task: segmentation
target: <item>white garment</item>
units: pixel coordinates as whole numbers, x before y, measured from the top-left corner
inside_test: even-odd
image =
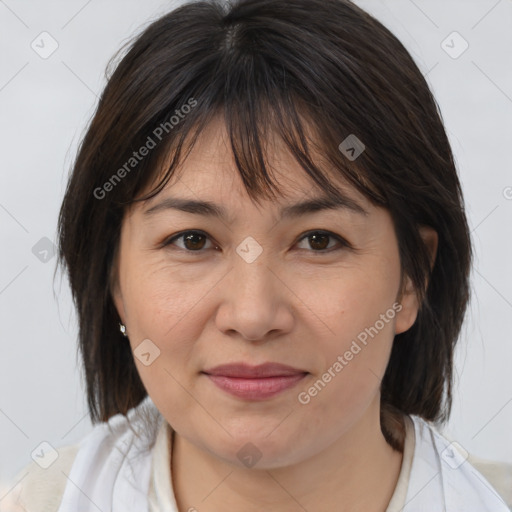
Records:
[[[63,446],[58,449],[58,459],[48,469],[42,469],[34,462],[23,468],[13,480],[19,485],[8,485],[4,491],[11,490],[3,500],[0,497],[0,512],[58,512],[73,464],[81,444]],[[162,416],[153,450],[148,496],[149,512],[176,512],[177,506],[172,486],[171,467],[171,458],[172,440],[174,432]],[[406,429],[404,449],[402,464],[395,491],[386,512],[401,512],[405,501],[410,470],[414,453],[414,424],[410,418],[404,416]]]
[[[114,435],[109,434],[107,424],[98,426],[83,440],[69,476],[70,482],[66,487],[59,512],[91,512],[99,510],[117,512],[135,511],[149,512],[148,496],[150,487],[151,463],[151,451],[162,423],[156,420],[153,431],[145,430],[146,434],[139,439],[127,426],[126,420],[114,425]],[[473,468],[453,445],[422,419],[412,416],[415,432],[415,449],[403,512],[430,512],[434,511],[459,512],[509,512],[508,507],[482,475]],[[173,495],[167,512],[178,512]],[[159,414],[149,397],[142,405],[146,404]]]
[[[175,497],[172,487],[172,482],[170,468],[170,455],[172,443],[172,431],[164,420],[160,428],[155,445],[154,463],[151,474],[149,493],[150,506],[148,512],[177,512],[177,507]],[[406,431],[402,465],[396,486],[386,512],[419,512],[423,510],[433,511],[429,507],[432,503],[427,499],[427,508],[420,508],[415,496],[416,490],[409,484],[412,466],[415,458],[417,431],[430,431],[427,423],[417,418],[404,416]],[[457,458],[455,463],[449,456],[450,442],[437,434],[443,441],[443,446],[448,446],[447,451],[441,457],[449,467],[449,471],[456,471],[455,467],[464,459]],[[463,510],[464,512],[492,510],[500,511],[501,509],[482,508],[478,501],[474,501],[475,508],[452,508],[435,509],[435,512],[445,510],[449,512]],[[483,482],[487,481],[465,460],[463,464],[478,478]],[[428,496],[435,479],[425,485],[425,491]],[[417,487],[423,487],[423,481],[417,477]],[[426,476],[430,479],[432,474],[427,470]],[[416,460],[416,467],[421,467]],[[510,484],[512,488],[512,481],[509,475]],[[489,484],[489,490],[494,491]],[[509,510],[505,504],[505,510]]]
[[[142,404],[129,414],[134,429],[142,434],[139,439],[131,430],[125,418],[117,415],[106,424],[97,425],[80,443],[75,459],[64,468],[71,467],[66,484],[58,512],[131,512],[178,512],[172,485],[170,462],[170,428],[149,397]],[[507,507],[488,482],[456,449],[451,452],[450,442],[438,433],[426,422],[417,417],[406,417],[406,436],[402,466],[396,488],[386,512],[487,512],[510,512]],[[32,512],[58,509],[44,506],[22,510]],[[40,487],[51,488],[52,481],[38,481]],[[148,421],[144,422],[138,413],[147,412]]]
[[[415,434],[416,438],[415,451],[407,493],[405,506],[402,512],[430,512],[434,511],[453,512],[510,512],[507,504],[486,479],[467,460],[467,456],[460,451],[457,445],[449,441],[434,428],[425,421],[419,417],[411,416],[415,425]]]
[[[81,441],[79,450],[68,477],[69,482],[66,486],[58,512],[126,512],[130,511],[148,512],[148,490],[152,450],[162,418],[149,396],[138,407],[130,411],[129,416],[131,424],[121,415],[116,415],[106,423],[96,425],[90,433]],[[148,413],[154,420],[145,424],[141,413]]]
[[[174,512],[178,511],[176,500],[172,486],[171,467],[171,457],[172,441],[171,439],[173,431],[165,420],[161,422],[154,448],[153,463],[150,478],[148,497],[148,512]]]
[[[172,484],[170,461],[173,431],[164,420],[159,429],[154,447],[153,464],[151,472],[148,497],[149,501],[149,512],[177,512],[177,506]],[[395,490],[386,512],[402,512],[406,497],[408,483],[414,452],[414,424],[410,418],[405,417],[406,425],[406,433],[402,465]]]

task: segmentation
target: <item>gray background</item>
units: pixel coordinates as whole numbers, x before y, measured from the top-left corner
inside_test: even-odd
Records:
[[[55,263],[49,240],[55,241],[57,215],[72,158],[104,83],[104,66],[125,40],[180,2],[148,1],[40,1],[0,0],[0,139],[1,143],[0,192],[0,479],[9,478],[29,462],[31,452],[44,440],[57,447],[78,442],[90,429],[76,354],[76,321],[66,280],[59,277],[53,282]],[[472,454],[512,463],[512,383],[511,372],[512,350],[512,229],[512,180],[510,152],[512,140],[512,0],[368,0],[356,2],[387,25],[411,52],[430,83],[437,98],[457,160],[463,184],[476,255],[473,282],[474,296],[457,351],[455,405],[446,431]],[[30,45],[34,40],[40,51],[51,49],[49,36],[39,36],[46,30],[59,45],[55,52],[44,60]]]

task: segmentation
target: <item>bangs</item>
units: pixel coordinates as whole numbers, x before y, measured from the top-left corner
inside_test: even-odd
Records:
[[[360,117],[351,114],[368,101],[358,90],[357,101],[349,89],[360,87],[345,70],[340,76],[346,83],[347,94],[329,98],[333,83],[332,69],[327,70],[324,79],[292,55],[292,51],[273,37],[270,31],[258,47],[249,43],[255,36],[253,30],[242,30],[236,25],[216,41],[218,45],[183,77],[174,77],[174,84],[184,82],[180,91],[163,90],[152,85],[151,90],[153,97],[146,100],[161,107],[136,135],[130,149],[155,132],[156,127],[164,125],[172,115],[193,100],[197,105],[163,136],[158,148],[146,160],[137,175],[126,184],[124,197],[118,196],[118,205],[127,205],[152,198],[163,189],[192,150],[201,134],[215,118],[223,120],[236,167],[249,197],[257,202],[261,198],[272,200],[282,193],[269,167],[268,147],[283,144],[311,180],[325,195],[334,199],[339,199],[339,185],[347,183],[353,186],[373,203],[384,206],[388,203],[379,184],[380,178],[368,171],[374,166],[371,155],[364,152],[355,159],[348,159],[339,146],[348,136],[366,138],[356,127],[361,125]],[[287,65],[283,67],[283,52],[291,53]],[[160,86],[166,82],[161,76],[158,81]],[[325,61],[326,68],[332,68],[332,63]],[[210,77],[205,85],[204,77]]]
[[[172,137],[162,141],[163,146],[151,167],[147,168],[132,190],[131,196],[125,204],[145,201],[160,193],[173,177],[178,178],[178,170],[195,146],[202,133],[217,119],[223,120],[229,142],[226,150],[231,151],[235,165],[249,197],[257,203],[261,199],[274,200],[283,193],[271,169],[268,156],[270,148],[283,144],[306,175],[326,196],[335,200],[340,198],[340,187],[347,183],[352,185],[375,204],[385,205],[385,201],[375,188],[369,184],[364,168],[361,164],[349,161],[339,149],[339,138],[333,137],[337,130],[329,124],[325,117],[320,124],[314,114],[301,98],[287,96],[277,89],[264,94],[248,80],[232,92],[207,91],[204,98],[196,100],[199,105],[213,97],[217,101],[211,107],[205,108],[198,107],[196,112],[189,114]],[[228,99],[225,103],[220,103],[225,93]],[[150,191],[140,195],[149,185]],[[194,94],[190,97],[199,98]]]

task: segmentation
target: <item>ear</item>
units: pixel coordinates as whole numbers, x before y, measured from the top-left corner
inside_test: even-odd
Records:
[[[405,282],[401,290],[397,301],[401,304],[402,308],[395,317],[395,334],[399,334],[408,330],[415,323],[420,306],[417,295],[417,291],[414,286],[409,276],[405,276]],[[438,234],[434,229],[428,226],[420,226],[419,231],[420,235],[424,243],[428,250],[430,259],[430,267],[433,268],[437,254],[438,242]],[[428,286],[428,278],[425,285]]]

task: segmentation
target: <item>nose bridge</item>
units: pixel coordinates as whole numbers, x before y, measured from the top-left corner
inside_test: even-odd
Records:
[[[271,331],[286,331],[290,329],[293,322],[291,310],[287,301],[287,294],[282,292],[283,285],[271,269],[271,257],[256,240],[249,237],[239,244],[234,255],[232,269],[224,287],[223,299],[218,312],[217,321],[219,329],[225,331],[236,331],[245,338],[253,340],[263,339]]]
[[[254,300],[267,299],[265,302],[270,302],[271,297],[272,281],[276,279],[269,267],[270,266],[269,255],[267,251],[260,251],[249,243],[245,242],[237,248],[237,255],[234,259],[233,267],[235,290],[242,292],[243,297],[254,295]]]

